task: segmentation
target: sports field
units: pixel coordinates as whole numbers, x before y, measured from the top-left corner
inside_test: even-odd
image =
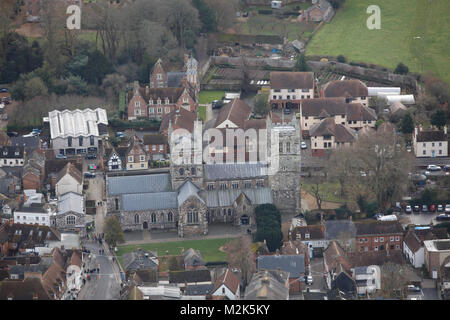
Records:
[[[450,1],[444,0],[347,0],[344,7],[336,15],[330,24],[323,26],[313,37],[307,48],[307,55],[344,55],[348,61],[371,63],[394,69],[398,63],[402,62],[409,67],[410,71],[419,73],[431,71],[450,84],[450,39],[449,35],[450,25]],[[370,5],[379,5],[381,12],[381,30],[368,30],[366,22],[370,15],[365,12]]]

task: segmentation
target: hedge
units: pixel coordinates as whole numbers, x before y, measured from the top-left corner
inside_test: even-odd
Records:
[[[111,127],[120,128],[139,128],[143,127],[148,128],[157,129],[160,127],[161,121],[153,120],[144,120],[130,121],[126,121],[118,119],[111,119],[110,118],[109,123]]]

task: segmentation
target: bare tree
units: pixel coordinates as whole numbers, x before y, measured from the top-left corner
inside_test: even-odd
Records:
[[[238,6],[236,0],[206,0],[207,4],[213,9],[214,13],[215,11],[217,27],[219,31],[224,31],[232,26],[234,22],[235,13]]]
[[[316,176],[318,177],[313,177],[309,179],[308,183],[310,183],[311,187],[312,194],[315,198],[318,209],[318,210],[322,210],[322,204],[324,196],[323,188],[321,188],[322,183],[325,182],[323,178]]]
[[[4,2],[0,3],[0,28],[1,50],[1,56],[2,60],[6,60],[7,48],[11,33],[14,27],[12,22],[13,11],[11,7]]]
[[[404,289],[407,284],[407,279],[405,273],[405,266],[401,265],[391,262],[387,262],[381,266],[381,289],[379,293],[382,297],[387,298],[393,298],[402,299],[404,295],[403,294]]]
[[[245,288],[252,275],[255,270],[254,257],[251,247],[251,238],[247,236],[243,236],[239,238],[228,243],[227,248],[227,260],[230,267],[240,269],[243,282],[243,288]]]
[[[327,165],[328,175],[331,180],[337,181],[340,187],[340,196],[345,199],[348,194],[347,186],[351,184],[349,180],[352,177],[348,173],[352,172],[353,156],[352,152],[348,149],[334,149],[328,161]]]

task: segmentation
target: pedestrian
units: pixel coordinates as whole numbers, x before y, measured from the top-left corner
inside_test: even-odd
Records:
[[[104,256],[104,249],[102,249],[102,253]]]

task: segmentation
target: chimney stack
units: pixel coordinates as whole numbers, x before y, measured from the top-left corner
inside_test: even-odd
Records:
[[[444,125],[444,133],[446,136],[447,132],[447,127],[448,126]]]

